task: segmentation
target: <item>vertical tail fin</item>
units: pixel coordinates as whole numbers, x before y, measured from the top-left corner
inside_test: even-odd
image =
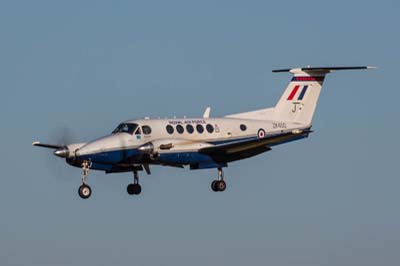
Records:
[[[273,70],[273,72],[289,72],[293,74],[293,78],[287,87],[285,91],[276,105],[273,112],[273,118],[277,120],[296,123],[300,123],[306,125],[310,125],[315,111],[320,93],[326,74],[330,73],[337,70],[344,70],[367,69],[374,67],[361,66],[363,67],[326,67],[310,68],[312,67],[301,68]]]

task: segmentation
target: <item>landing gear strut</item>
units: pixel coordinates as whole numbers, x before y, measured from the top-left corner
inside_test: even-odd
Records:
[[[83,170],[82,179],[82,184],[79,188],[78,192],[79,196],[83,199],[86,199],[90,197],[92,192],[91,188],[90,187],[87,183],[87,178],[89,171],[89,170],[92,165],[91,161],[87,160],[84,160],[81,166],[82,166],[82,172]]]
[[[218,179],[213,181],[211,184],[211,189],[215,192],[221,192],[225,190],[226,188],[226,184],[224,180],[224,176],[222,168],[218,168]]]
[[[133,173],[134,175],[134,183],[128,185],[127,188],[127,193],[130,195],[137,195],[141,193],[141,187],[139,183],[139,178],[138,173],[135,169]]]

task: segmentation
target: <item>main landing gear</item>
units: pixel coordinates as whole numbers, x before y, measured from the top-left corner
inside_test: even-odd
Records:
[[[141,193],[141,187],[139,183],[139,178],[137,170],[134,170],[133,175],[134,173],[134,183],[128,185],[127,188],[127,193],[130,195],[137,195]]]
[[[83,170],[82,179],[82,184],[79,188],[78,192],[79,196],[83,199],[86,199],[90,197],[92,192],[92,191],[90,187],[87,183],[87,178],[89,171],[89,170],[92,165],[91,161],[85,160],[84,160],[81,166],[82,166],[82,172]]]
[[[218,179],[213,181],[211,184],[211,189],[215,192],[223,192],[226,188],[226,184],[224,180],[223,181],[224,176],[222,168],[218,168]]]

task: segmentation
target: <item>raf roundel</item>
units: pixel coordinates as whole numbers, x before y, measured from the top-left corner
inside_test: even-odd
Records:
[[[258,132],[258,138],[264,138],[265,136],[265,130],[261,129],[259,129]]]

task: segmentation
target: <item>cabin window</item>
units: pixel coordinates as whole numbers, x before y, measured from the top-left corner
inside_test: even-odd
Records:
[[[196,128],[197,132],[201,134],[202,132],[203,134],[204,128],[201,124],[197,124],[199,125],[196,125]]]
[[[241,124],[240,127],[241,131],[246,131],[247,130],[247,126],[243,124]]]
[[[121,133],[126,133],[133,134],[137,128],[138,126],[137,124],[133,123],[121,123],[112,133],[112,134]]]
[[[213,133],[214,132],[214,128],[211,124],[207,124],[206,126],[206,130],[210,133]]]
[[[174,133],[174,129],[171,125],[167,125],[166,127],[166,131],[170,134],[173,134]]]
[[[146,125],[144,125],[143,127],[142,125],[142,130],[145,135],[147,135],[151,134],[152,130],[150,126]]]
[[[182,134],[184,131],[184,129],[182,125],[178,125],[177,124],[176,129],[179,134]]]
[[[192,125],[188,124],[187,126],[186,124],[186,131],[190,134],[192,134],[194,131],[194,129]]]

